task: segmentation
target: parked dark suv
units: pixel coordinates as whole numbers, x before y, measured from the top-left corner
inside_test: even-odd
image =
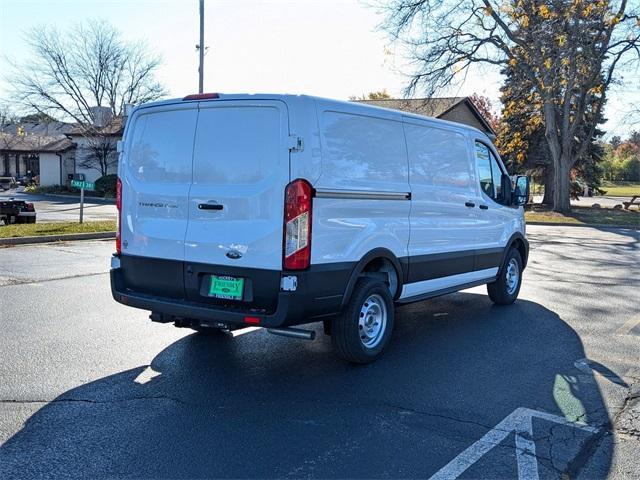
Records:
[[[36,211],[33,203],[28,203],[22,200],[17,200],[10,198],[7,200],[0,200],[0,225],[7,225],[17,223],[36,223]]]

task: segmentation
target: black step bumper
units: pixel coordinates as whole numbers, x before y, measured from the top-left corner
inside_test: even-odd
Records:
[[[290,306],[293,294],[286,292],[281,292],[278,296],[277,308],[273,313],[267,314],[245,310],[231,310],[227,308],[219,308],[179,299],[155,296],[148,294],[129,290],[124,286],[122,269],[111,269],[111,288],[114,299],[121,304],[178,318],[193,319],[239,325],[249,324],[246,320],[248,316],[259,321],[251,320],[251,324],[255,324],[266,327],[277,327],[285,325],[290,317]]]
[[[171,265],[172,261],[159,261],[167,264],[154,265],[152,276],[140,274],[142,262],[148,261],[138,257],[134,263],[124,256],[121,268],[112,268],[110,272],[112,294],[114,299],[121,304],[158,313],[165,317],[174,317],[178,319],[190,319],[210,323],[223,323],[233,325],[257,325],[265,327],[280,327],[310,323],[339,312],[348,281],[354,267],[352,264],[334,264],[313,266],[308,270],[296,272],[276,272],[278,285],[280,276],[296,275],[297,279],[297,291],[282,291],[278,288],[261,292],[257,286],[256,295],[262,295],[251,303],[228,304],[223,305],[211,303],[211,299],[183,294],[180,288],[171,289],[167,286],[178,277],[183,267],[179,265]],[[258,269],[246,269],[236,272],[226,269],[223,274],[243,276],[250,278],[264,278],[265,272]],[[226,267],[208,266],[215,272]],[[147,259],[152,264],[159,259]]]

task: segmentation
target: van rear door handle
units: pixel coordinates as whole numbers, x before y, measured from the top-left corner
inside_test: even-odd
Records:
[[[479,208],[484,210],[488,210],[489,207],[486,205],[481,204],[480,206],[479,204]]]
[[[475,207],[475,203],[468,201],[466,203],[465,201],[465,206],[468,207]]]
[[[221,210],[223,209],[223,205],[215,203],[202,203],[198,205],[198,209],[205,210]]]

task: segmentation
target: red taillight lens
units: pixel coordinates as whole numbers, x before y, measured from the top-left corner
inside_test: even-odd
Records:
[[[313,189],[306,180],[298,179],[288,184],[285,190],[284,223],[283,260],[283,269],[288,270],[299,270],[307,268],[310,264],[311,248],[312,202]]]
[[[116,189],[116,206],[118,211],[117,220],[116,245],[116,253],[119,254],[121,253],[121,222],[122,200],[122,183],[120,178],[117,178]]]
[[[26,211],[31,212],[35,212],[35,208],[33,203],[27,203],[26,206]]]
[[[260,318],[258,317],[249,316],[245,316],[244,318],[244,322],[248,324],[252,324],[256,325],[261,323]]]

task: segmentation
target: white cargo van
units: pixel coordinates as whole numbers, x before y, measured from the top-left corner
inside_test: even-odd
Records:
[[[265,327],[272,333],[313,339],[313,331],[291,327],[322,320],[339,357],[364,364],[377,358],[390,340],[394,323],[394,305],[423,300],[485,283],[492,301],[503,306],[516,300],[529,253],[522,206],[528,199],[528,178],[510,178],[487,135],[463,125],[366,105],[304,96],[200,94],[136,107],[129,117],[121,147],[118,186],[119,229],[111,273],[113,297],[122,304],[151,311],[151,319],[208,332],[251,326]]]

